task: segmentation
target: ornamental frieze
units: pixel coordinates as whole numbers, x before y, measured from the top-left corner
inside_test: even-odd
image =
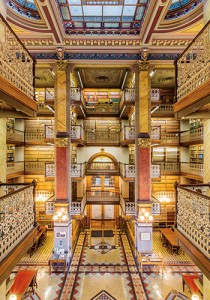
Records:
[[[141,148],[149,148],[151,144],[151,139],[149,138],[138,138],[138,146]]]

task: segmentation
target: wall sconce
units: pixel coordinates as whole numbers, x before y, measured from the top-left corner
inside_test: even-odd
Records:
[[[199,300],[199,296],[195,294],[193,294],[191,300]]]
[[[150,213],[144,209],[141,209],[141,211],[139,211],[138,216],[138,222],[150,223],[153,222],[153,216],[150,214],[152,213]]]
[[[170,202],[170,198],[169,200],[166,196],[164,196],[158,200],[163,204],[169,203]]]
[[[64,213],[60,211],[58,212],[53,216],[53,220],[56,222],[63,222],[67,221],[68,217],[66,213],[65,215]]]

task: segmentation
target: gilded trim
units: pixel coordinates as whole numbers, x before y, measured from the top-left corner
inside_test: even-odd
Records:
[[[57,138],[56,137],[55,142],[56,147],[68,147],[69,142],[69,138]]]
[[[138,61],[139,72],[140,71],[148,71],[149,67],[149,62],[147,61]]]
[[[149,138],[138,138],[138,146],[141,148],[149,148],[151,144],[151,139]]]

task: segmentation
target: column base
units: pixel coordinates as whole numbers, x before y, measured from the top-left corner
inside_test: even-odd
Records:
[[[72,220],[71,220],[67,222],[54,222],[54,252],[64,251],[65,254],[67,254],[68,260],[71,259],[72,253]]]
[[[144,254],[149,254],[153,253],[152,245],[153,239],[152,237],[153,231],[152,223],[138,222],[136,219],[135,224],[135,228],[136,246],[136,250],[141,253]]]

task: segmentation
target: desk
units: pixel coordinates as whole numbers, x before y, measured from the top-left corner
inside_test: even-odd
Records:
[[[37,230],[37,234],[36,239],[34,243],[30,249],[29,250],[30,258],[35,251],[36,253],[37,248],[41,245],[43,244],[46,239],[47,229],[45,226],[40,226],[38,231],[38,228]]]
[[[163,274],[163,257],[160,253],[158,254],[153,253],[152,255],[144,256],[142,256],[138,251],[138,261],[140,272],[141,273],[142,273],[142,269],[143,265],[157,265],[161,267],[161,271]]]
[[[66,266],[67,265],[66,260],[66,255],[63,255],[65,256],[61,258],[61,256],[56,254],[52,254],[50,258],[49,259],[50,273],[51,275],[52,269],[56,269],[54,270],[59,271],[65,272]]]
[[[174,252],[174,250],[178,251],[179,247],[175,233],[171,229],[167,228],[162,228],[164,229],[160,229],[161,234],[161,238],[164,238],[169,245],[169,247],[172,253]]]
[[[9,291],[9,295],[15,294],[16,295],[18,300],[21,300],[29,287],[31,287],[34,295],[34,287],[37,287],[36,276],[37,278],[37,270],[20,270],[22,271],[18,271],[17,276],[16,274],[15,280],[11,287]]]

